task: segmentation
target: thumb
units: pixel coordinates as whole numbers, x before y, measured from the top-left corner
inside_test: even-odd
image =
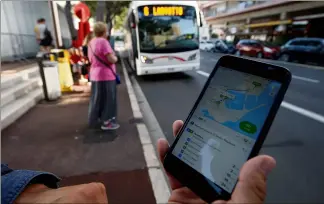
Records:
[[[243,166],[240,172],[239,179],[231,199],[235,203],[263,203],[266,197],[266,182],[268,174],[271,172],[276,165],[276,161],[271,156],[261,155],[263,156],[258,156],[247,161]]]

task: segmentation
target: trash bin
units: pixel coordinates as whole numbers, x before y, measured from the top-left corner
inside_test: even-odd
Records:
[[[57,61],[58,63],[58,67],[59,79],[62,93],[63,92],[69,92],[73,90],[73,86],[74,82],[73,81],[72,74],[70,66],[69,58],[69,54],[67,50],[59,49],[52,49],[50,53],[50,60],[53,61]]]
[[[62,93],[61,92],[61,88],[59,79],[58,66],[58,62],[48,60],[48,54],[50,53],[38,53],[37,56],[39,66],[40,70],[40,73],[43,84],[43,88],[45,99],[49,101],[56,100],[61,97]]]

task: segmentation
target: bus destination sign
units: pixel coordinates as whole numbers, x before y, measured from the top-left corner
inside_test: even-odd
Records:
[[[146,6],[143,8],[143,12],[144,16],[151,16],[149,15],[158,16],[182,16],[184,12],[183,11],[183,7],[179,6]]]

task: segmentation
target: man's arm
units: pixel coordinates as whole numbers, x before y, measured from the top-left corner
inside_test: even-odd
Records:
[[[1,164],[1,203],[7,204],[18,203],[108,203],[106,191],[104,185],[100,183],[94,183],[58,188],[58,183],[61,179],[50,173],[26,170],[12,170],[6,165]]]
[[[42,40],[40,38],[40,32],[37,26],[35,26],[34,31],[36,35],[36,40],[38,41]]]
[[[22,170],[14,170],[10,168],[5,164],[1,164],[1,203],[9,203],[9,204],[13,203],[16,199],[29,185],[34,184],[41,184],[50,188],[57,188],[59,183],[60,179],[54,175],[50,173],[42,172],[38,171]]]
[[[118,60],[118,58],[114,55],[116,54],[111,53],[106,55],[107,59],[110,63],[115,64]]]

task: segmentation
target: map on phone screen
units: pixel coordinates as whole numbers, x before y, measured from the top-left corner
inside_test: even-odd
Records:
[[[213,183],[230,193],[232,192],[238,178],[239,170],[248,158],[265,121],[281,85],[279,82],[227,68],[220,67],[216,72],[205,93],[202,99],[195,110],[193,115],[181,136],[172,153],[184,162],[202,174]]]

